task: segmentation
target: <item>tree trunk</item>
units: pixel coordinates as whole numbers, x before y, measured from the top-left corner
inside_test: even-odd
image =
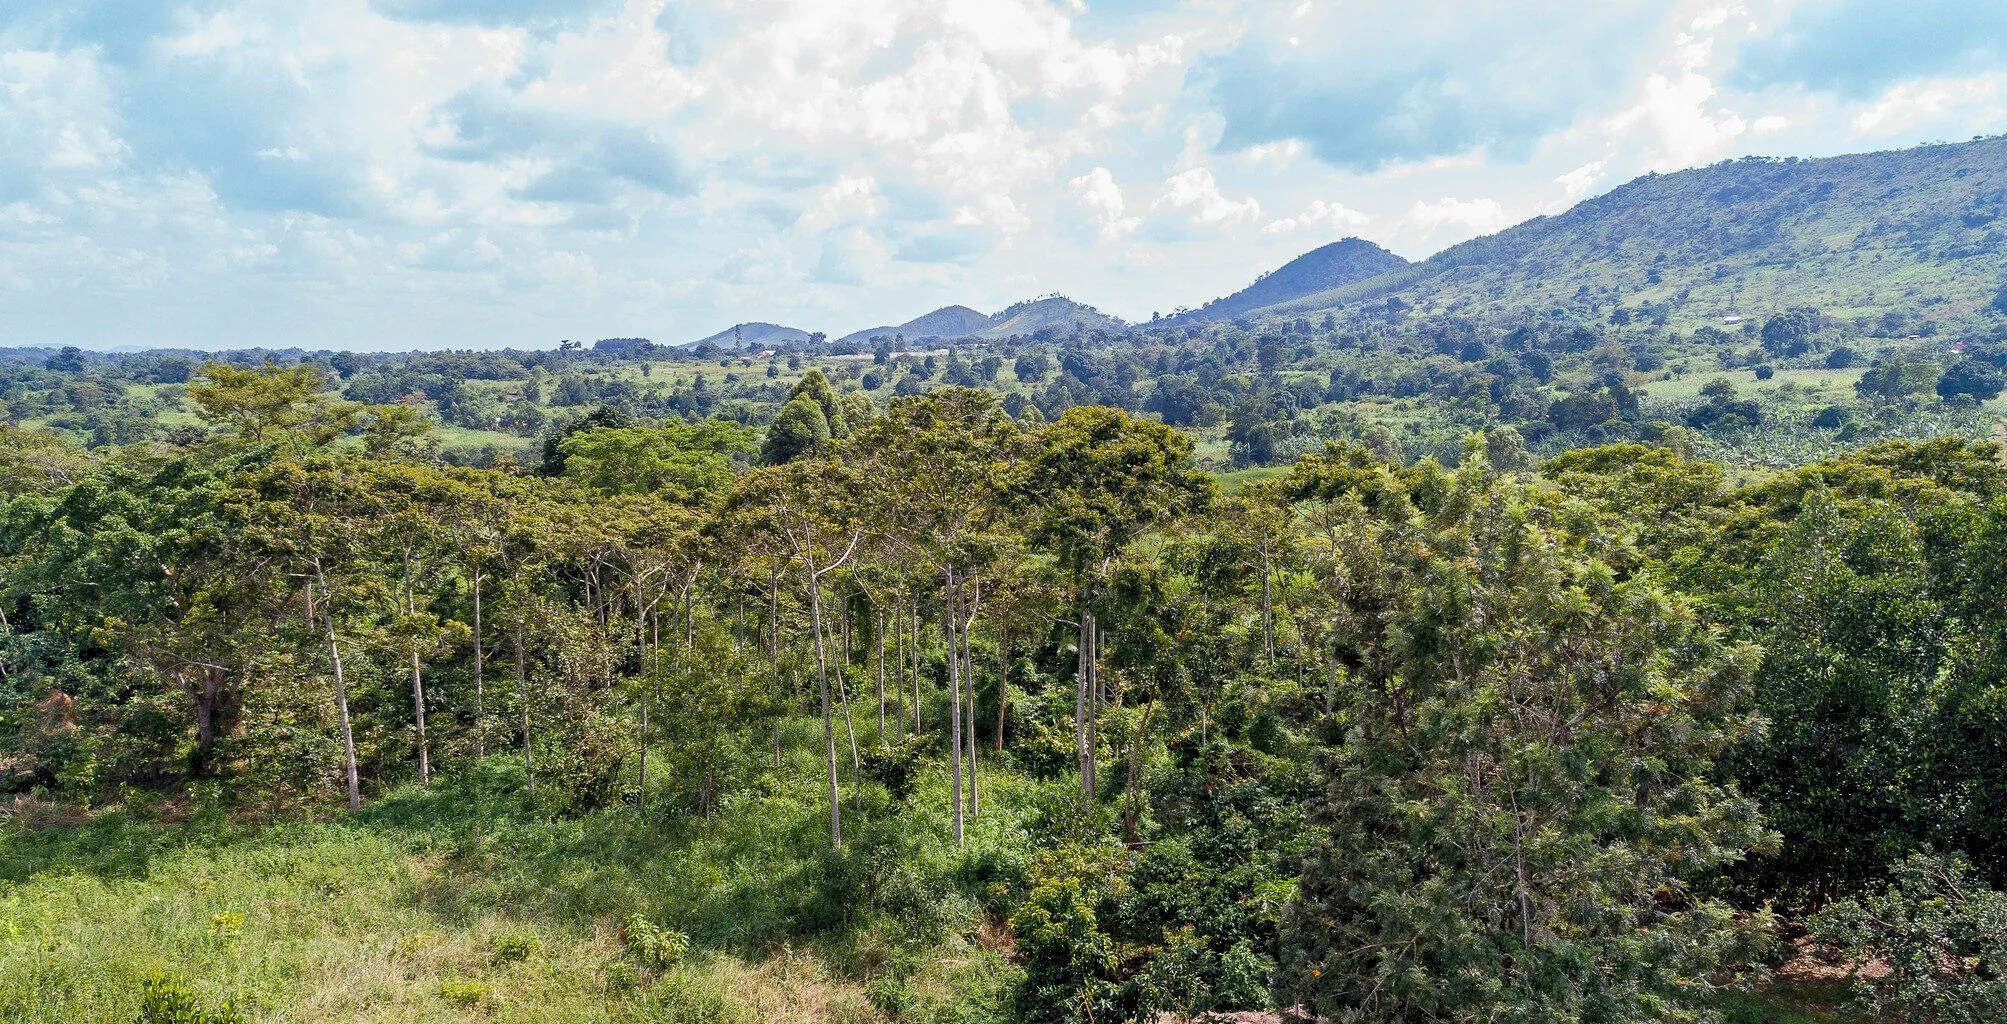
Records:
[[[947,647],[947,663],[950,694],[950,742],[952,769],[953,833],[958,848],[965,844],[965,812],[963,800],[962,718],[961,695],[961,660],[958,641],[960,623],[958,591],[954,573],[951,567],[945,571],[946,583],[942,621]]]
[[[352,811],[360,810],[362,806],[356,750],[352,728],[346,678],[339,648],[331,592],[327,585],[320,561],[317,556],[313,562],[316,578],[320,585],[324,611],[323,618],[335,684],[339,727],[343,745],[343,767],[346,778],[348,805]],[[309,602],[311,607],[312,597],[310,589]]]
[[[881,747],[885,746],[886,730],[885,651],[884,631],[885,625],[885,617],[882,609],[876,609],[876,638],[877,656],[876,673],[878,740]]]
[[[1262,566],[1262,618],[1264,650],[1268,668],[1272,673],[1275,659],[1273,632],[1273,617],[1271,591],[1271,565],[1269,551],[1264,547],[1261,560]]]
[[[972,629],[981,601],[981,582],[977,580],[965,613],[959,620],[960,654],[967,698],[965,713],[965,749],[968,762],[968,803],[970,817],[979,815],[981,804],[977,761],[978,741],[976,727],[976,714],[978,699],[978,687],[974,664],[971,637]]]
[[[652,696],[654,652],[649,649],[647,634],[647,617],[643,612],[640,576],[638,572],[632,579],[630,591],[634,605],[637,653],[646,684],[640,699],[636,803],[637,811],[645,811],[647,795],[646,784],[647,759],[649,742],[649,715]]]
[[[526,677],[523,614],[519,609],[513,633],[514,675],[521,706],[521,722],[523,738],[522,752],[524,761],[527,795],[534,801],[535,791],[531,698]]]
[[[409,653],[410,676],[414,710],[415,735],[420,785],[429,787],[430,777],[429,751],[426,733],[425,696],[419,649],[415,637]],[[407,546],[403,556],[405,603],[405,612],[415,628],[415,600],[410,551]]]
[[[821,714],[824,727],[832,844],[837,850],[842,848],[837,752],[834,733],[827,673],[827,657],[824,645],[819,576],[814,571],[813,562],[804,556],[802,560],[807,575]]]
[[[770,571],[769,616],[769,656],[772,672],[775,696],[784,704],[786,695],[782,692],[781,675],[779,661],[779,588],[778,569]],[[782,763],[781,736],[783,714],[776,716],[771,731],[772,759],[774,767],[778,769]]]
[[[477,759],[485,758],[485,660],[483,634],[482,574],[478,570],[472,576],[472,619],[475,698],[475,724],[474,735]]]
[[[1004,742],[1006,714],[1006,686],[1007,682],[1009,637],[1007,630],[999,629],[999,673],[997,679],[997,714],[994,741],[996,753],[1001,754],[1004,748]]]
[[[1095,703],[1093,669],[1096,628],[1093,614],[1088,608],[1084,593],[1080,612],[1076,690],[1076,741],[1083,800],[1091,806],[1097,793],[1093,726]]]

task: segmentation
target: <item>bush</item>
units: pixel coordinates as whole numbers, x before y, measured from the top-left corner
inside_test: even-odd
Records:
[[[474,1008],[482,1005],[488,1000],[489,992],[485,985],[477,981],[466,979],[453,979],[440,984],[437,991],[440,997],[447,1002],[461,1008]]]
[[[1754,375],[1757,380],[1762,380],[1766,381],[1772,379],[1775,375],[1775,368],[1770,364],[1765,363],[1759,365],[1754,368]]]
[[[927,752],[927,742],[919,737],[911,737],[901,743],[883,748],[875,748],[863,752],[861,764],[866,777],[883,785],[895,800],[902,801],[908,799],[917,780]]]
[[[528,959],[541,950],[541,941],[533,935],[521,932],[510,932],[497,935],[491,942],[491,961],[498,965],[520,962]]]
[[[677,965],[688,953],[690,942],[688,935],[682,932],[658,927],[640,914],[633,914],[623,924],[621,935],[628,949],[646,966],[657,969],[665,969]]]
[[[889,1019],[899,1021],[909,1019],[918,1008],[920,1000],[912,985],[904,980],[888,977],[881,977],[871,982],[866,990],[866,997],[873,1007]]]
[[[137,1019],[139,1024],[248,1024],[247,1019],[229,1000],[214,1010],[206,1009],[185,985],[160,973],[154,973],[142,983],[142,1008]]]
[[[1911,856],[1896,866],[1888,886],[1861,898],[1836,900],[1811,921],[1814,939],[1843,956],[1853,968],[1855,997],[1874,1014],[1892,1019],[1925,1020],[1943,1024],[1978,1024],[2007,1020],[2007,895],[1987,888],[1962,855],[1938,856],[1927,852]],[[1860,969],[1871,964],[1886,970],[1871,977]]]

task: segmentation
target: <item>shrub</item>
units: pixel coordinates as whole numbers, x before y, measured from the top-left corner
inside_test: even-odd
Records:
[[[1895,866],[1890,884],[1861,898],[1837,900],[1813,918],[1812,931],[1818,941],[1841,954],[1854,969],[1854,996],[1877,1016],[1949,1024],[1977,1024],[2007,1020],[2007,895],[1988,888],[1962,856],[1939,856],[1927,852],[1913,855]],[[1886,969],[1871,977],[1860,968],[1872,964]]]
[[[437,990],[440,997],[453,1005],[464,1008],[471,1008],[481,1006],[487,1001],[489,994],[487,987],[480,982],[468,979],[452,979],[440,984]]]
[[[160,973],[154,973],[142,983],[142,1005],[137,1024],[247,1024],[247,1019],[229,1000],[214,1010],[205,1008],[185,985]]]
[[[522,932],[508,932],[495,936],[491,941],[491,961],[498,965],[520,962],[528,959],[541,950],[541,941],[533,935]]]
[[[901,979],[882,977],[871,982],[866,989],[866,996],[871,1005],[890,1020],[899,1021],[909,1019],[919,1006],[919,997],[911,984]]]
[[[673,967],[680,962],[688,952],[690,941],[685,933],[658,927],[640,914],[633,914],[626,919],[621,930],[622,938],[629,950],[646,966],[657,969]]]

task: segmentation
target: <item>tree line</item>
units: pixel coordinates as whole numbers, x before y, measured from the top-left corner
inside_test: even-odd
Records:
[[[1888,444],[1738,488],[1714,465],[1640,443],[1580,450],[1532,467],[1510,433],[1473,434],[1453,468],[1336,442],[1236,494],[1223,494],[1176,428],[1091,404],[1020,420],[990,392],[951,386],[878,404],[807,373],[763,436],[731,422],[591,417],[553,439],[540,465],[440,466],[409,408],[346,402],[312,366],[259,370],[210,365],[188,389],[209,429],[186,442],[82,450],[33,431],[0,432],[0,790],[88,805],[166,796],[279,812],[361,806],[389,788],[504,766],[536,805],[563,815],[628,804],[641,814],[702,817],[782,759],[788,730],[806,724],[820,765],[833,855],[872,794],[945,786],[958,846],[1004,772],[1067,782],[1071,798],[1040,811],[1045,833],[987,879],[984,896],[1017,940],[1025,1020],[1109,1020],[1212,1009],[1298,1006],[1333,1019],[1659,1020],[1704,1017],[1711,993],[1761,967],[1781,919],[1819,918],[1835,943],[1887,948],[1885,900],[1909,907],[1950,878],[1974,892],[2007,882],[2007,760],[2007,475],[1995,446],[1958,438]],[[1932,932],[1947,960],[1878,989],[1896,1006],[1922,987],[1997,1008],[1996,970],[1967,920]]]

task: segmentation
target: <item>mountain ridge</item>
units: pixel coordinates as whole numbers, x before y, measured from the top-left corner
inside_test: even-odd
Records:
[[[1927,289],[1948,314],[1980,309],[2007,274],[2007,136],[1963,142],[1811,159],[1747,157],[1698,168],[1640,176],[1557,214],[1536,217],[1373,277],[1247,311],[1254,316],[1283,316],[1351,309],[1392,299],[1424,312],[1538,312],[1593,298],[1603,305],[1664,308],[1691,321],[1710,320],[1800,305],[1872,313],[1914,304],[1916,290]]]
[[[1210,301],[1197,309],[1183,310],[1166,318],[1172,325],[1209,322],[1230,318],[1247,311],[1282,303],[1363,280],[1406,266],[1410,261],[1371,241],[1356,237],[1349,237],[1315,248],[1262,275],[1238,291]]]

